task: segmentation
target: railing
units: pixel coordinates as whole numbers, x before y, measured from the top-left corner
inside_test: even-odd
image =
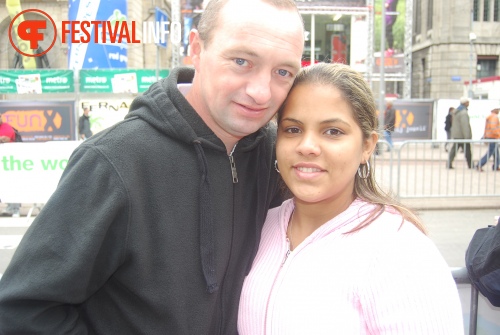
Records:
[[[469,335],[476,335],[477,329],[478,304],[479,293],[476,287],[472,285],[465,266],[461,268],[451,268],[452,275],[457,285],[458,284],[469,284],[471,288],[470,312],[469,323]]]
[[[386,150],[390,147],[386,141],[378,141],[378,154],[374,156],[374,165],[376,180],[383,189],[390,192],[399,199],[432,198],[489,197],[500,197],[500,171],[492,170],[493,160],[491,156],[483,168],[483,172],[478,171],[476,167],[478,162],[488,151],[488,145],[492,140],[473,141],[469,140],[452,140],[448,141],[426,140],[416,140],[397,143],[391,151]],[[459,143],[470,143],[472,156],[473,166],[469,168],[466,161],[465,154],[457,150],[452,169],[448,169],[449,152],[445,151],[445,143],[450,148]]]

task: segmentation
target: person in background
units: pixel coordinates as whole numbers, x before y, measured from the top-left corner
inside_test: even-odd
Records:
[[[6,122],[3,122],[2,114],[4,113],[0,112],[0,143],[4,143],[15,142],[15,133],[14,129],[11,125]]]
[[[278,176],[274,171],[276,128],[267,125],[286,97],[300,68],[304,44],[303,22],[294,0],[210,0],[207,5],[196,29],[191,30],[189,38],[193,67],[173,68],[168,77],[155,83],[142,95],[135,98],[124,121],[94,135],[79,145],[70,158],[56,190],[25,234],[0,282],[0,334],[236,334],[238,306],[243,281],[257,250],[260,234],[268,209],[278,205],[284,200],[279,192]]]
[[[486,139],[499,141],[500,137],[500,122],[498,116],[500,109],[496,108],[491,110],[491,114],[486,118],[485,124],[485,128],[483,138]],[[488,145],[488,151],[481,159],[476,167],[477,170],[481,172],[483,171],[482,167],[488,162],[489,157],[493,156],[494,162],[491,168],[495,171],[500,171],[500,157],[498,145],[498,142],[489,142]]]
[[[240,301],[238,325],[239,334],[406,334],[413,335],[442,334],[463,335],[463,320],[458,291],[448,266],[435,245],[426,235],[423,225],[414,213],[378,188],[370,162],[378,139],[376,106],[372,93],[363,76],[346,65],[336,63],[328,64],[322,63],[305,68],[298,74],[293,87],[278,115],[278,134],[276,147],[277,169],[293,196],[279,207],[270,210],[266,219],[258,252],[249,274],[245,280]]]
[[[384,52],[385,57],[391,57],[395,54],[394,43],[394,25],[399,15],[397,15],[397,11],[398,0],[385,0],[384,3],[386,8],[385,25],[386,38],[387,42],[385,53]]]
[[[454,113],[453,120],[451,128],[451,133],[452,139],[464,139],[468,140],[472,139],[472,132],[469,119],[468,110],[469,103],[469,99],[463,96],[460,100],[460,106],[456,108]],[[456,154],[457,148],[463,148],[467,164],[469,169],[471,169],[473,165],[472,160],[471,146],[470,143],[462,142],[464,143],[454,143],[450,151],[446,167],[449,169],[453,169],[453,162]]]
[[[393,147],[392,134],[394,130],[395,124],[395,110],[393,107],[393,103],[391,100],[387,100],[386,103],[386,109],[384,115],[384,138],[388,143],[389,147],[388,147],[387,151],[391,151]]]
[[[3,122],[1,111],[0,113],[0,144],[14,142],[16,141],[16,136],[14,128],[9,124],[7,122]],[[1,213],[0,212],[0,216],[7,216],[16,218],[20,216],[20,211],[21,203],[8,203],[6,209],[5,207]]]
[[[455,108],[450,106],[448,114],[446,115],[445,122],[445,126],[444,130],[446,131],[447,139],[448,140],[452,139],[451,138],[451,130],[453,115]],[[448,152],[448,144],[450,143],[445,143],[444,149],[445,147],[445,152]]]
[[[89,108],[85,106],[82,116],[80,116],[79,121],[79,127],[78,127],[80,139],[85,140],[92,136],[93,134],[91,130],[90,119],[89,112]]]

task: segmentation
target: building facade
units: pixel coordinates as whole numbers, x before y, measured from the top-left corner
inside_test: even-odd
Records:
[[[499,58],[500,54],[500,1],[495,0],[420,0],[414,0],[414,12],[412,56],[412,98],[434,99],[445,98],[458,98],[463,95],[464,85],[467,85],[468,96],[475,99],[488,99],[488,93],[475,89],[473,85],[469,88],[467,83],[490,77],[498,76],[500,72]]]
[[[310,63],[312,57],[316,61],[333,61],[346,63],[365,73],[372,86],[375,96],[379,96],[380,83],[381,27],[386,26],[385,32],[391,34],[391,39],[387,39],[384,66],[385,95],[403,98],[424,99],[457,98],[463,95],[464,84],[500,75],[500,0],[453,0],[453,4],[446,0],[296,0],[305,22],[306,40],[303,65]],[[127,20],[139,22],[154,21],[155,7],[163,8],[171,18],[173,2],[180,3],[183,40],[180,65],[189,65],[186,42],[186,17],[190,17],[192,24],[201,11],[202,0],[127,0]],[[29,0],[19,0],[22,9],[38,9],[50,14],[56,24],[57,32],[55,45],[45,59],[38,59],[38,67],[68,69],[68,44],[61,41],[62,21],[68,20],[68,0],[33,1]],[[170,42],[167,48],[157,48],[153,43],[128,44],[128,55],[127,68],[134,69],[169,69],[172,65],[172,46]],[[0,6],[0,69],[19,68],[19,56],[10,43],[8,30],[12,18],[6,6]],[[472,98],[487,99],[489,94],[472,86],[467,91]],[[387,26],[391,20],[382,20],[380,11],[382,1],[389,7],[395,4],[386,14],[387,19],[393,18],[390,31]],[[26,13],[26,19],[41,19],[37,13]],[[137,37],[142,38],[140,29]]]

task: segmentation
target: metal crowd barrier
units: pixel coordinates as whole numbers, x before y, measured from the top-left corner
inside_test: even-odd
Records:
[[[472,284],[468,275],[466,267],[460,268],[452,268],[451,271],[456,284],[469,284],[471,288],[470,312],[469,327],[469,335],[476,335],[477,329],[478,304],[479,293],[476,287]]]
[[[485,197],[500,197],[500,171],[493,171],[493,159],[491,156],[483,167],[483,172],[478,171],[476,167],[479,161],[488,151],[488,144],[494,140],[452,140],[448,141],[428,140],[416,140],[400,142],[395,142],[394,147],[389,151],[389,144],[382,140],[377,143],[377,148],[374,158],[374,165],[376,180],[381,187],[400,199],[413,198],[437,198],[470,197],[478,196]],[[453,169],[448,169],[449,151],[453,145],[457,145],[461,143],[470,143],[472,160],[472,165],[469,169],[464,153],[457,149],[453,164]]]

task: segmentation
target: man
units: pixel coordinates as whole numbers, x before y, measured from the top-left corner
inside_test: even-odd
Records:
[[[26,233],[0,283],[0,333],[77,334],[235,334],[239,299],[242,284],[258,246],[261,228],[269,208],[279,204],[278,175],[273,166],[275,129],[262,128],[271,118],[285,98],[299,69],[303,46],[303,23],[293,0],[211,0],[204,11],[197,30],[190,31],[190,42],[194,69],[178,68],[134,101],[126,120],[93,136],[78,147],[70,159],[56,191]]]
[[[78,127],[80,139],[84,140],[88,138],[93,134],[91,130],[90,122],[89,109],[90,108],[86,107],[85,106],[83,114],[79,119],[79,129]]]
[[[460,100],[460,105],[455,111],[451,128],[451,133],[452,139],[472,139],[472,132],[469,120],[468,109],[469,103],[469,99],[463,96]],[[472,160],[471,147],[470,143],[464,143],[453,143],[452,147],[449,153],[449,156],[447,164],[447,169],[453,169],[453,163],[456,153],[457,147],[462,147],[465,155],[468,167],[470,170],[472,167]]]
[[[14,128],[9,124],[3,121],[2,117],[2,113],[0,111],[0,144],[12,142],[16,142],[16,134]],[[8,203],[6,208],[0,213],[0,216],[8,216],[16,218],[20,217],[20,211],[21,203]]]
[[[393,103],[391,100],[387,100],[386,103],[386,109],[384,115],[384,138],[388,143],[389,147],[388,147],[387,151],[391,151],[393,147],[392,134],[394,130],[395,124],[395,111],[393,107]]]
[[[491,110],[491,114],[486,118],[484,134],[484,139],[495,140],[499,141],[500,137],[500,122],[498,116],[500,109],[496,108]],[[482,166],[486,164],[490,156],[494,157],[493,171],[500,171],[500,156],[498,146],[498,142],[490,142],[488,145],[488,151],[481,159],[476,167],[478,171],[483,172]]]

